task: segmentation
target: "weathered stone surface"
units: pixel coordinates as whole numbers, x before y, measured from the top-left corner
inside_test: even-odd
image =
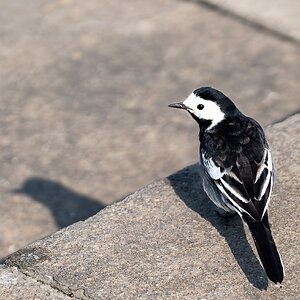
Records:
[[[157,178],[161,178],[197,160],[197,132],[194,122],[185,115],[168,109],[166,104],[184,97],[196,87],[203,85],[212,85],[221,89],[236,101],[243,112],[256,118],[265,125],[299,109],[300,54],[299,48],[207,8],[187,1],[159,0],[148,1],[90,0],[83,3],[78,0],[8,1],[0,0],[0,92],[0,149],[0,192],[1,196],[0,257],[12,252],[32,241],[94,214],[107,205],[120,199]]]
[[[245,235],[242,223],[238,217],[232,218],[227,226],[217,214],[199,184],[199,176],[197,165],[190,166],[162,180],[156,181],[128,197],[123,201],[106,208],[96,215],[83,222],[76,223],[11,255],[6,261],[7,266],[16,267],[29,276],[64,292],[83,299],[269,299],[298,299],[300,291],[299,279],[300,227],[299,222],[300,208],[297,204],[300,200],[299,193],[300,119],[300,114],[267,128],[267,133],[273,149],[273,156],[277,171],[277,182],[270,206],[270,216],[273,234],[280,250],[285,266],[286,276],[281,286],[277,286],[268,281],[259,262],[251,239],[247,230]]]
[[[54,289],[49,286],[37,281],[37,280],[23,274],[16,268],[10,268],[10,269],[0,266],[0,299],[3,300],[15,299],[26,300],[38,299],[42,300],[46,299],[53,300],[61,300],[72,299],[72,298]]]

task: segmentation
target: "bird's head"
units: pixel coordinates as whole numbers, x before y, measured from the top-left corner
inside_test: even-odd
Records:
[[[193,92],[182,102],[174,103],[169,105],[169,107],[183,109],[188,111],[191,115],[200,125],[204,125],[207,130],[211,129],[226,118],[240,113],[232,101],[221,92],[213,88],[209,87],[201,87]]]

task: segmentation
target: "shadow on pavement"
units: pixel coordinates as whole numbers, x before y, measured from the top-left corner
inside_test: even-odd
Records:
[[[200,169],[197,164],[188,167],[168,177],[169,180],[175,192],[187,206],[198,213],[203,218],[211,223],[225,239],[229,246],[233,255],[247,278],[252,285],[261,290],[268,288],[268,280],[266,275],[251,247],[247,240],[241,219],[237,216],[231,218],[227,227],[225,220],[220,217],[216,212],[216,208],[212,202],[207,197],[201,185],[200,173]]]
[[[36,177],[32,177],[25,181],[20,189],[15,190],[12,192],[25,194],[34,200],[46,206],[51,212],[59,228],[65,227],[79,221],[84,220],[98,212],[105,207],[97,200],[76,192],[66,187],[58,182],[47,179]]]

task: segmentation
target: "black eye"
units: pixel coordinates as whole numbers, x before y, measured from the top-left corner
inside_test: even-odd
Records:
[[[204,105],[202,104],[200,104],[196,107],[200,110],[202,110],[204,107]]]

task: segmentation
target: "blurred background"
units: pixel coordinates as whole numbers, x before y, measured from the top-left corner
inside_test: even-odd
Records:
[[[85,219],[147,184],[198,160],[198,127],[186,113],[168,109],[166,104],[183,99],[197,87],[208,85],[216,87],[232,98],[244,113],[255,118],[264,126],[280,120],[299,110],[300,52],[300,7],[297,1],[236,1],[130,0],[126,1],[108,0],[46,0],[16,1],[0,0],[0,169],[0,258],[35,240],[80,220]]]

